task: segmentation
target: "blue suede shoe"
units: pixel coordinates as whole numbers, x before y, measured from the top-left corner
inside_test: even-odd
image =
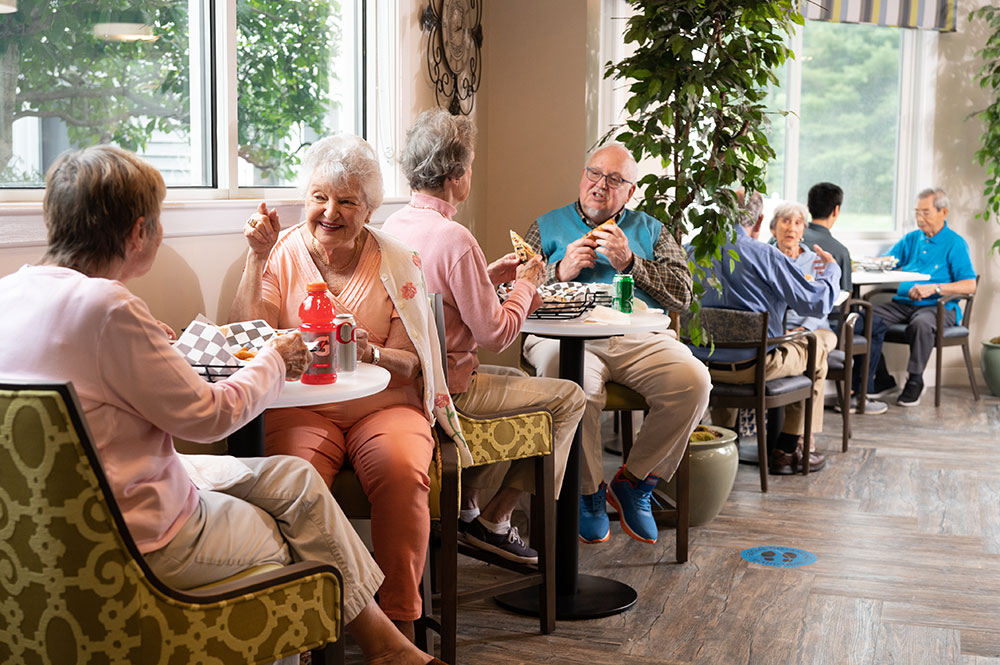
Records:
[[[607,500],[616,509],[619,514],[622,527],[633,539],[648,543],[655,543],[657,539],[658,529],[652,514],[650,499],[653,491],[659,479],[654,475],[647,476],[645,480],[637,486],[625,477],[620,469],[612,480]]]
[[[610,534],[610,523],[606,508],[606,484],[602,482],[597,492],[589,495],[580,495],[580,514],[579,537],[583,543],[594,543],[608,541]]]

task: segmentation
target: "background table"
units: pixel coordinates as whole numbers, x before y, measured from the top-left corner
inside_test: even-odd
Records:
[[[348,373],[338,373],[336,383],[319,385],[305,384],[300,381],[285,382],[280,395],[268,408],[296,407],[347,401],[380,392],[387,386],[390,378],[389,372],[383,368],[365,363],[358,363],[356,371]],[[238,457],[257,457],[264,456],[265,411],[229,436],[227,445],[229,454]]]
[[[856,270],[852,272],[852,285],[854,293],[854,297],[860,297],[860,286],[869,285],[884,285],[897,284],[909,281],[922,281],[930,279],[930,275],[921,273],[897,270],[887,271],[872,271]]]
[[[611,579],[578,573],[581,432],[579,426],[573,439],[556,511],[556,615],[558,619],[588,619],[618,614],[636,603],[637,594],[630,586]],[[569,320],[526,319],[521,332],[558,339],[560,344],[559,377],[571,380],[582,386],[584,362],[584,341],[626,334],[667,330],[671,320],[667,315],[638,312],[631,314],[629,324],[610,324],[584,323],[586,315]],[[501,606],[521,613],[538,615],[538,594],[536,589],[530,588],[498,596],[496,600]]]

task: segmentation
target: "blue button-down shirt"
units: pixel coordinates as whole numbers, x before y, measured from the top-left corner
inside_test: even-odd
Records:
[[[936,295],[917,301],[910,299],[907,294],[914,285],[920,283],[951,283],[968,279],[975,280],[976,274],[972,264],[967,242],[957,233],[950,229],[946,221],[941,230],[930,239],[920,230],[912,231],[899,240],[886,254],[898,258],[898,270],[926,273],[930,275],[930,279],[919,282],[914,281],[904,282],[899,285],[894,300],[917,306],[933,306],[940,297]],[[946,307],[955,311],[959,321],[961,317],[958,302],[949,302]]]
[[[702,307],[715,307],[757,312],[769,312],[768,333],[772,338],[784,334],[783,321],[786,309],[790,307],[802,315],[824,317],[829,314],[839,293],[840,267],[834,262],[829,264],[811,280],[807,280],[801,269],[775,247],[751,238],[742,226],[737,226],[735,243],[728,243],[721,248],[722,260],[713,260],[714,276],[721,284],[721,293],[711,285],[712,272],[706,273],[705,291],[701,301]],[[694,354],[702,360],[736,362],[750,359],[754,354],[753,349],[715,349],[713,354],[709,347],[691,347]],[[741,260],[735,261],[730,258],[730,250],[735,250]]]

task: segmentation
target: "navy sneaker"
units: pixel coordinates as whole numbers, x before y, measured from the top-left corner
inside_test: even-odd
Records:
[[[537,551],[531,548],[523,542],[516,527],[510,526],[505,533],[496,533],[491,531],[478,519],[474,519],[469,524],[465,533],[466,542],[486,551],[492,552],[508,560],[520,563],[533,564],[538,564],[538,556]]]
[[[621,468],[612,480],[608,497],[608,502],[618,511],[623,529],[633,538],[642,542],[655,543],[657,539],[658,529],[652,514],[650,501],[652,493],[659,479],[652,475],[647,476],[645,480],[636,485],[626,478]]]
[[[921,379],[908,378],[901,393],[897,399],[897,405],[906,407],[910,407],[919,405],[921,397],[924,391],[924,385]]]
[[[594,543],[608,541],[610,534],[610,523],[606,508],[606,485],[603,481],[599,487],[598,491],[592,494],[580,496],[580,514],[579,537],[583,543]]]

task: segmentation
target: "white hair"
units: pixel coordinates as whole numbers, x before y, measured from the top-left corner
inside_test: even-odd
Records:
[[[310,146],[303,158],[299,175],[299,185],[303,193],[312,181],[318,178],[326,185],[341,184],[358,188],[366,206],[373,211],[381,205],[383,198],[383,183],[379,165],[374,149],[362,138],[348,134],[339,134],[321,139]]]

